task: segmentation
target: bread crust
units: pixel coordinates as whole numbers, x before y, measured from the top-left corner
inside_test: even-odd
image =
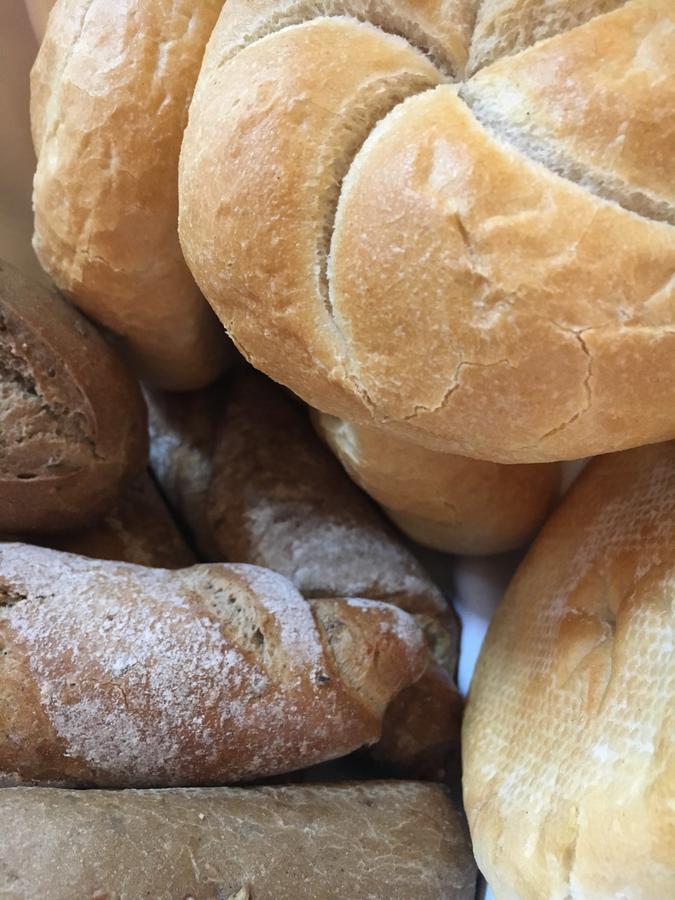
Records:
[[[0,532],[60,531],[88,526],[110,511],[121,489],[141,472],[147,457],[147,416],[139,387],[116,354],[83,316],[50,290],[27,280],[9,264],[0,261]]]
[[[308,604],[285,578],[252,566],[205,565],[174,571],[100,561],[21,544],[1,544],[0,549],[0,710],[4,725],[0,738],[0,772],[7,781],[116,787],[222,784],[283,772],[342,755],[378,739],[386,707],[393,697],[423,674],[426,664],[425,641],[411,618],[395,607],[368,601],[321,599]]]
[[[519,569],[491,623],[473,678],[463,729],[464,798],[478,864],[498,897],[632,898],[639,900],[670,896],[675,888],[675,835],[671,810],[675,764],[672,708],[675,697],[675,668],[672,654],[675,540],[675,443],[666,443],[592,460],[544,528]]]
[[[556,464],[506,466],[432,451],[370,426],[346,422],[316,411],[313,416],[314,425],[355,482],[378,503],[399,528],[416,541],[444,552],[472,555],[501,553],[522,546],[535,532],[546,516],[557,496],[561,478],[560,466]]]
[[[60,289],[89,315],[121,337],[123,346],[144,377],[167,388],[186,389],[209,383],[223,368],[229,351],[225,335],[197,288],[182,257],[176,233],[178,157],[190,99],[207,39],[222,5],[222,0],[115,0],[61,0],[54,8],[31,77],[31,114],[34,144],[38,161],[34,184],[35,233],[34,247],[42,265]]]
[[[298,900],[341,900],[367,897],[381,900],[471,900],[474,894],[476,871],[462,819],[440,786],[401,782],[376,782],[367,784],[147,791],[80,791],[12,789],[0,791],[0,816],[11,825],[0,848],[0,891],[23,897],[48,897],[52,900],[105,896],[128,900],[143,896],[161,900],[189,897],[199,900]]]

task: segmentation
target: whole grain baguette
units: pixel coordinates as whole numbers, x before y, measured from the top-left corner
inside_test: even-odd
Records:
[[[426,634],[432,657],[426,675],[394,701],[387,715],[382,740],[373,752],[403,773],[438,775],[450,750],[457,749],[461,703],[454,684],[457,655],[457,626],[452,610],[410,551],[404,546],[367,498],[357,489],[312,430],[307,414],[287,393],[258,374],[242,372],[220,388],[190,396],[150,396],[151,460],[164,490],[195,530],[201,548],[228,560],[251,563],[278,571],[294,583],[304,596],[363,596],[392,603],[414,615]]]
[[[0,769],[5,781],[105,786],[109,787],[192,785],[234,782],[286,771],[345,754],[380,737],[382,717],[391,698],[423,674],[427,649],[413,620],[397,608],[368,601],[321,599],[307,603],[290,583],[274,573],[251,566],[204,565],[176,571],[99,561],[20,544],[0,544],[0,713]]]
[[[98,898],[172,900],[299,900],[470,900],[474,895],[476,873],[464,824],[441,787],[407,782],[374,783],[356,785],[129,791],[73,791],[21,788],[0,791],[0,819],[12,826],[6,829],[0,848],[0,895],[12,898],[62,900]]]
[[[0,532],[58,531],[90,525],[110,510],[123,487],[143,470],[147,452],[146,408],[137,383],[92,325],[65,301],[42,286],[30,282],[8,264],[0,261]]]

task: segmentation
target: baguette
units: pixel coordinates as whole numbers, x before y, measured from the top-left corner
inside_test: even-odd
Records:
[[[139,388],[117,356],[87,320],[62,299],[41,286],[27,281],[8,264],[0,261],[0,532],[52,532],[89,526],[110,510],[124,486],[141,473],[147,457],[147,427],[145,406]]]
[[[413,620],[395,607],[368,601],[323,599],[307,603],[285,578],[252,566],[205,565],[174,571],[99,561],[20,544],[0,544],[0,719],[0,771],[6,781],[116,787],[190,785],[236,782],[287,771],[346,754],[379,738],[383,715],[392,697],[424,674],[427,648]]]
[[[167,495],[176,499],[186,518],[197,525],[201,547],[215,547],[220,558],[261,565],[284,574],[305,596],[364,596],[394,604],[414,615],[427,637],[431,653],[430,665],[422,679],[395,699],[387,713],[381,742],[371,752],[399,773],[436,777],[448,766],[452,768],[458,743],[461,702],[453,680],[457,662],[457,625],[452,610],[411,553],[402,544],[313,433],[306,413],[284,392],[258,374],[244,373],[227,385],[196,398],[166,397],[151,401],[151,457]]]
[[[399,438],[372,426],[349,423],[315,411],[313,421],[318,432],[334,452],[352,479],[381,506],[390,519],[407,535],[422,544],[444,552],[471,555],[495,554],[518,548],[527,542],[544,520],[556,497],[561,480],[560,465],[555,463],[507,466],[434,451]]]
[[[0,896],[62,900],[93,898],[176,900],[181,897],[200,900],[354,900],[471,900],[474,895],[476,872],[463,822],[440,786],[401,782],[357,785],[127,791],[116,792],[18,788],[0,791],[0,816],[7,825],[0,850]]]

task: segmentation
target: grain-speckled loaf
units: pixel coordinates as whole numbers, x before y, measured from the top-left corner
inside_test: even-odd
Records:
[[[153,467],[166,493],[195,533],[200,549],[209,557],[256,564],[279,572],[292,581],[304,596],[362,596],[392,603],[414,615],[427,637],[432,659],[425,675],[392,703],[385,719],[382,739],[372,753],[401,772],[436,776],[449,764],[458,746],[461,702],[454,683],[458,646],[457,626],[453,611],[418,562],[357,489],[313,432],[306,413],[288,394],[257,373],[242,373],[226,384],[192,395],[149,395],[152,442],[150,453]]]
[[[365,600],[324,599],[306,602],[287,580],[267,570],[249,566],[204,565],[175,571],[101,561],[22,544],[0,544],[0,720],[0,772],[5,782],[50,783],[114,787],[222,784],[288,771],[345,754],[380,737],[382,718],[391,699],[424,673],[427,654],[423,638],[411,617],[394,607]]]
[[[675,335],[673,309],[675,155],[672,151],[672,118],[675,111],[675,12],[671,0],[608,2],[488,0],[481,5],[472,42],[473,3],[339,0],[227,0],[210,40],[192,102],[179,165],[179,232],[186,260],[197,282],[246,358],[316,408],[348,421],[377,425],[433,449],[509,464],[583,457],[674,437]],[[468,47],[476,73],[459,85],[447,81],[462,76]],[[515,52],[485,68],[480,61]]]
[[[498,900],[554,898],[651,900],[675,896],[675,824],[672,805],[675,780],[675,658],[673,651],[675,582],[675,442],[610,455],[591,462],[546,525],[515,576],[489,628],[472,683],[463,730],[464,799],[477,860]]]
[[[177,238],[177,162],[187,110],[206,42],[222,5],[222,0],[57,0],[31,77],[31,113],[34,145],[38,161],[34,184],[35,233],[34,246],[42,265],[60,289],[85,312],[121,337],[122,346],[145,377],[170,389],[198,388],[217,376],[229,352],[227,338],[187,270]]]
[[[396,525],[411,538],[434,549],[457,554],[480,555],[501,553],[522,546],[542,523],[557,496],[561,478],[560,465],[553,463],[508,466],[431,450],[369,425],[350,423],[322,413],[314,413],[313,418],[316,429],[336,455],[352,479],[379,504]]]
[[[476,874],[464,823],[441,787],[407,782],[377,782],[357,785],[127,791],[76,791],[18,788],[0,791],[0,819],[10,824],[0,846],[0,896],[65,900],[97,898],[172,900],[367,900],[473,900]]]
[[[8,264],[0,261],[0,532],[52,532],[89,526],[111,509],[123,487],[141,472],[147,456],[147,415],[139,387],[116,354],[78,311],[48,289],[28,281]]]

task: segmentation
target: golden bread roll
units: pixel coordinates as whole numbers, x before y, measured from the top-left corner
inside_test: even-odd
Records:
[[[464,821],[440,786],[398,781],[337,785],[123,791],[74,791],[51,789],[11,788],[0,791],[0,817],[8,824],[0,848],[0,895],[48,900],[151,898],[155,900],[349,900],[473,900],[476,874]]]
[[[307,603],[287,580],[267,570],[249,566],[204,565],[173,571],[97,560],[21,544],[0,544],[0,719],[0,776],[6,782],[51,783],[115,787],[223,784],[288,771],[345,754],[378,740],[385,711],[392,698],[422,675],[427,664],[426,643],[411,617],[393,606],[365,600],[317,599]]]
[[[675,12],[668,0],[634,0],[610,11],[612,4],[484,3],[509,13],[505,31],[552,37],[479,73],[461,88],[447,83],[451,59],[455,44],[437,27],[424,26],[435,13],[442,20],[444,3],[422,3],[404,20],[385,2],[371,4],[373,24],[358,20],[363,4],[327,2],[265,5],[228,0],[209,43],[184,136],[179,169],[179,231],[188,266],[237,345],[251,362],[321,411],[358,423],[372,424],[436,450],[503,463],[529,463],[572,459],[674,437],[671,392],[675,377],[674,283],[675,227],[670,223],[675,166],[669,123],[675,109],[673,35]]]
[[[543,897],[653,900],[675,894],[675,825],[672,806],[675,781],[675,656],[673,652],[673,601],[675,597],[675,443],[666,443],[604,457],[591,462],[545,527],[520,567],[492,621],[474,674],[463,729],[464,799],[477,860],[498,899],[538,900]]]
[[[542,523],[557,495],[561,478],[559,464],[502,465],[434,451],[401,439],[376,427],[346,422],[329,415],[316,412],[313,416],[315,427],[336,455],[352,479],[378,503],[397,526],[411,538],[427,546],[449,553],[479,555],[500,553],[523,545]]]
[[[189,103],[205,46],[223,0],[114,0],[59,0],[53,11],[31,76],[31,114],[34,145],[38,160],[34,184],[35,248],[41,263],[59,288],[91,317],[119,335],[127,353],[146,378],[170,389],[196,388],[216,378],[229,351],[226,336],[198,290],[184,262],[176,234],[178,157]]]
[[[143,470],[147,454],[147,415],[139,387],[121,361],[94,328],[79,312],[50,290],[27,280],[8,264],[0,261],[0,532],[53,532],[81,528],[97,521],[112,508],[121,490]]]

